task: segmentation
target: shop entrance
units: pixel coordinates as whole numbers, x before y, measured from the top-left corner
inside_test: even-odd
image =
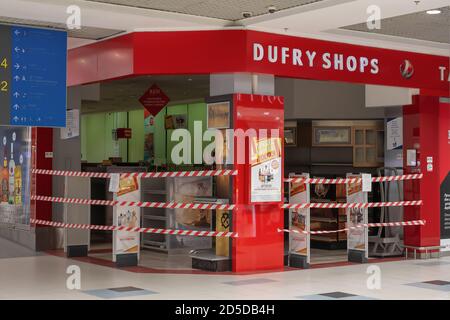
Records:
[[[398,175],[402,174],[402,156],[401,141],[395,149],[386,146],[385,129],[388,121],[399,121],[402,114],[402,107],[376,108],[367,108],[365,101],[365,86],[356,84],[279,78],[277,84],[278,93],[292,98],[285,106],[285,174],[286,178],[305,177],[316,179],[344,179],[352,175],[369,174],[374,177]],[[304,222],[297,222],[312,232],[309,239],[309,249],[306,243],[307,237],[292,240],[293,234],[285,235],[286,248],[290,247],[290,252],[297,252],[301,255],[310,255],[310,265],[316,265],[342,263],[348,261],[348,223],[349,209],[341,208],[311,208],[302,210],[309,210],[309,219],[303,217]],[[330,205],[352,202],[347,193],[349,187],[345,184],[330,184],[318,182],[303,186],[291,183],[286,193],[290,203],[306,202]],[[402,256],[402,227],[379,228],[368,229],[368,258]],[[401,180],[392,182],[373,183],[371,192],[360,193],[366,202],[378,202],[401,201],[403,192]],[[403,208],[370,208],[365,209],[369,223],[403,221]],[[302,213],[291,209],[290,216],[296,218]],[[289,214],[285,215],[285,224],[289,225]]]
[[[431,123],[424,110],[429,104],[434,109],[433,117],[437,116],[438,95],[448,95],[447,88],[436,72],[449,63],[445,57],[433,56],[245,30],[222,30],[198,32],[137,32],[71,50],[69,54],[69,87],[95,82],[112,83],[146,75],[204,74],[204,91],[198,94],[192,89],[193,97],[180,99],[161,84],[164,77],[148,77],[141,91],[129,101],[122,101],[120,108],[140,108],[139,96],[153,84],[166,91],[172,102],[183,105],[167,112],[173,106],[166,106],[163,120],[139,115],[144,120],[140,142],[131,142],[129,124],[119,125],[121,115],[114,115],[111,125],[103,127],[99,135],[112,133],[126,139],[102,144],[110,149],[94,161],[109,166],[113,163],[122,170],[133,161],[139,164],[133,168],[150,166],[152,170],[183,170],[182,166],[172,166],[167,157],[168,151],[175,147],[167,141],[167,134],[179,126],[191,124],[205,108],[205,102],[226,102],[226,96],[239,105],[229,122],[219,119],[228,109],[221,104],[211,113],[216,118],[215,128],[227,128],[231,122],[239,129],[257,128],[267,130],[278,129],[282,134],[277,138],[268,137],[255,141],[255,149],[246,148],[248,157],[255,155],[255,165],[231,165],[238,173],[223,190],[225,195],[232,195],[233,216],[230,224],[240,237],[231,240],[233,271],[281,270],[283,266],[283,231],[283,218],[288,215],[282,209],[292,207],[285,204],[291,196],[284,193],[287,188],[280,177],[272,184],[273,172],[288,174],[307,174],[312,177],[334,178],[357,175],[363,181],[362,173],[378,174],[378,167],[403,168],[426,183],[412,181],[406,190],[407,204],[394,203],[396,207],[408,205],[410,222],[409,244],[421,244],[424,218],[438,202],[429,200],[431,206],[419,199],[428,196],[418,187],[431,184],[431,178],[437,177],[430,162],[428,179],[423,176],[425,159],[414,160],[419,153],[416,138],[425,139],[420,133]],[[394,220],[391,215],[372,209],[389,205],[373,201],[394,201],[399,199],[387,198],[387,188],[382,193],[374,183],[373,190],[360,192],[358,185],[351,188],[352,201],[359,206],[349,213],[338,211],[344,190],[319,181],[311,184],[308,195],[311,211],[311,227],[323,229],[311,234],[315,261],[335,261],[341,258],[328,259],[326,253],[333,252],[332,256],[340,256],[339,250],[345,249],[341,218],[347,216],[347,227],[352,224],[361,230],[361,222]],[[403,133],[397,118],[407,111],[401,107],[412,103],[412,96],[418,94],[415,111],[425,115],[417,119],[419,131],[408,127],[407,138],[412,150],[404,150],[393,142],[388,145],[385,130],[391,121],[397,122],[397,132]],[[378,239],[387,233],[384,229],[377,233],[368,234],[365,230],[352,240],[353,251],[348,250],[348,257],[360,262],[367,260],[368,242],[384,246],[385,242]],[[258,48],[282,46],[287,49],[281,51],[285,58],[292,52],[293,59],[274,59],[261,53]],[[146,150],[130,152],[135,146],[154,146],[154,163],[141,163]],[[299,63],[299,48],[306,47],[317,58],[305,63]],[[195,199],[198,195],[191,195],[190,201],[206,202],[224,200],[213,183],[213,195],[207,199]],[[112,89],[120,96],[105,103],[107,107],[124,93],[128,98],[136,85],[122,91]],[[366,82],[371,90],[372,104],[375,108],[366,107]],[[153,136],[145,134],[146,119],[155,126]],[[152,188],[167,198],[171,193],[161,185]],[[355,56],[364,66],[370,57],[371,68],[355,68]],[[162,142],[164,152],[158,163],[158,144]],[[187,84],[196,77],[169,77],[169,79],[183,79]],[[214,215],[210,220],[201,214],[201,221],[214,225]],[[403,69],[415,65],[414,77]],[[157,139],[157,126],[163,129],[162,139]],[[402,236],[399,232],[391,237],[398,243]],[[124,184],[134,191],[133,180]],[[134,214],[125,212],[121,217],[127,219]],[[430,137],[437,137],[437,130],[431,130]],[[335,64],[328,63],[331,56],[336,57]],[[200,250],[190,247],[191,256]],[[346,187],[346,199],[348,205],[350,192]],[[132,115],[129,111],[125,117],[131,122]],[[184,92],[185,84],[175,86]],[[93,119],[95,129],[101,123]],[[178,52],[184,52],[184,59],[180,59]],[[143,157],[132,158],[142,151]],[[429,150],[437,158],[437,150]],[[385,104],[400,106],[384,108]],[[386,94],[390,99],[378,99]],[[118,54],[110,54],[114,47]],[[214,101],[204,99],[212,95]],[[435,244],[437,236],[429,241]],[[437,224],[433,222],[433,235]],[[200,160],[199,168],[205,168]],[[348,57],[344,66],[343,57]],[[364,203],[372,204],[369,209]]]
[[[174,129],[183,128],[193,133],[195,121],[201,124],[201,135],[207,129],[206,99],[210,92],[210,76],[187,75],[183,76],[147,76],[117,80],[86,86],[86,90],[98,90],[97,100],[83,100],[81,111],[82,171],[117,173],[123,172],[170,171],[191,171],[217,168],[203,164],[177,165],[170,156],[176,143],[170,140]],[[285,179],[294,174],[308,173],[311,178],[344,178],[351,173],[369,173],[374,176],[387,174],[378,168],[387,166],[396,168],[396,175],[401,173],[402,163],[397,156],[402,150],[385,150],[385,117],[401,114],[401,108],[366,108],[364,104],[364,86],[345,83],[275,78],[275,94],[293,97],[285,103]],[[157,270],[193,270],[193,257],[208,256],[212,259],[223,260],[227,270],[231,258],[230,239],[200,238],[155,234],[141,234],[139,244],[139,265]],[[140,201],[170,202],[221,201],[230,202],[229,178],[225,177],[176,178],[144,179],[139,182]],[[179,210],[152,208],[141,208],[140,213],[140,226],[145,227],[207,231],[219,228],[230,230],[231,220],[229,214],[207,210]],[[310,242],[311,265],[333,264],[348,261],[347,242],[347,232],[311,235]],[[327,209],[315,208],[310,210],[310,231],[344,229],[347,224],[347,209]],[[347,203],[346,185],[333,184],[310,184],[309,201],[316,203]],[[108,231],[92,231],[90,233],[90,257],[113,261],[113,233]],[[156,115],[150,116],[139,100],[154,84],[171,100]],[[90,223],[96,225],[114,225],[114,207],[92,205]],[[91,178],[91,199],[113,200],[113,195],[109,190],[108,180],[100,178]],[[368,196],[368,202],[393,201],[402,200],[392,195],[402,193],[400,184],[390,188],[390,196],[377,184],[373,184],[373,190]],[[384,213],[384,222],[402,220],[402,209],[390,208],[388,214],[378,207],[368,211],[369,222],[378,222]],[[388,231],[377,228],[369,231],[371,243],[388,232],[401,241],[402,231],[400,227]],[[117,136],[117,131],[130,128],[131,134],[125,137]],[[285,256],[289,251],[289,234],[285,234]],[[289,228],[289,210],[285,210],[285,228]],[[289,200],[289,189],[286,185],[285,200]],[[202,150],[208,144],[200,141]]]
[[[98,101],[83,101],[81,111],[82,171],[115,173],[126,172],[151,172],[190,171],[212,169],[212,166],[205,166],[202,162],[177,165],[171,155],[177,142],[170,139],[175,129],[185,129],[194,136],[195,129],[202,135],[206,129],[206,108],[205,99],[209,94],[209,76],[188,75],[184,76],[147,76],[114,81],[87,86],[85,90],[98,90]],[[139,266],[160,270],[192,270],[192,256],[197,255],[208,254],[219,260],[229,261],[229,240],[209,238],[158,234],[139,234]],[[180,177],[174,178],[141,179],[134,181],[139,201],[168,203],[179,202],[212,201],[217,198],[217,177]],[[132,215],[140,216],[139,225],[146,228],[176,229],[206,231],[216,230],[216,223],[224,224],[229,229],[229,223],[223,213],[217,213],[211,210],[150,208],[130,208]],[[114,253],[119,248],[114,248],[114,232],[92,230],[90,238],[90,256],[112,262]],[[116,225],[115,219],[128,219],[128,213],[117,207],[99,206],[91,206],[91,224],[100,225]],[[139,99],[155,85],[159,88],[169,101],[152,115],[143,106]],[[99,199],[112,200],[115,195],[109,191],[109,180],[100,178],[91,178],[91,199]],[[122,129],[131,132],[128,136],[117,136]],[[197,140],[201,152],[206,143]],[[191,157],[196,146],[192,145]]]

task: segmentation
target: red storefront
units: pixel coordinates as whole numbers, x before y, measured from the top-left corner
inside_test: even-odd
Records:
[[[440,187],[448,175],[450,163],[448,157],[450,147],[449,104],[441,101],[439,97],[449,97],[449,61],[447,57],[361,46],[245,30],[217,31],[151,32],[136,32],[70,50],[68,56],[68,86],[74,86],[145,75],[218,74],[234,74],[245,73],[303,79],[336,81],[420,89],[420,94],[414,97],[413,106],[404,107],[404,125],[405,154],[409,148],[417,151],[417,163],[414,167],[404,163],[405,173],[424,173],[423,180],[405,182],[404,200],[423,200],[423,206],[405,208],[405,220],[426,220],[426,225],[405,228],[404,241],[406,245],[421,247],[439,246],[441,237],[440,206]],[[239,238],[232,240],[232,260],[234,272],[263,270],[279,270],[283,268],[283,235],[275,230],[283,228],[284,213],[280,206],[284,198],[266,203],[252,203],[249,188],[251,178],[249,165],[236,163],[230,167],[239,170],[239,175],[233,178],[233,202],[239,206],[233,213],[232,231],[239,233]],[[282,97],[253,95],[230,92],[232,108],[232,129],[283,129],[283,101]],[[431,170],[427,165],[428,157],[432,157],[433,166]],[[284,158],[283,147],[280,155]]]

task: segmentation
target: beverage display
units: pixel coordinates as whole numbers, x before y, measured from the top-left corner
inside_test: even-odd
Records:
[[[14,204],[15,202],[15,171],[14,150],[14,142],[12,142],[11,145],[11,149],[9,165],[8,170],[9,168],[9,199],[8,203],[10,204]],[[16,136],[14,132],[13,135],[13,141],[15,141]]]
[[[4,155],[3,166],[1,171],[0,174],[0,203],[6,203],[8,202],[9,194],[9,176],[8,165],[6,148],[7,140],[6,136],[3,137]]]
[[[22,167],[21,165],[17,165],[15,168],[14,183],[14,204],[19,205],[23,204],[22,203]]]

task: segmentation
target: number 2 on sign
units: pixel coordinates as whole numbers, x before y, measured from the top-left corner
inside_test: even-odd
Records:
[[[8,90],[8,82],[6,81],[1,81],[0,84],[0,91],[5,92],[9,91]]]
[[[8,66],[7,60],[8,59],[4,58],[1,63],[0,66],[6,69]]]

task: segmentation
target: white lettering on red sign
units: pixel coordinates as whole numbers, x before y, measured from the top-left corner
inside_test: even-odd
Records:
[[[259,43],[253,43],[253,61],[266,61],[273,63],[290,64],[294,66],[301,66],[308,65],[310,68],[320,64],[321,67],[326,70],[331,69],[343,71],[377,74],[379,73],[379,60],[376,58],[370,58],[363,56],[357,57],[352,55],[346,56],[344,54],[324,52],[318,60],[317,57],[317,51],[309,50],[304,51],[298,48],[281,47],[269,45],[265,47],[265,46]]]
[[[440,81],[446,81],[450,82],[450,73],[446,67],[444,66],[439,66],[440,76]]]

